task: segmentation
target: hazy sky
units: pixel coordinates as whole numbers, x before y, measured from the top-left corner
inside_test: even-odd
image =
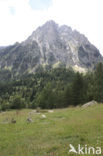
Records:
[[[43,24],[47,21],[52,19],[53,20],[60,25],[65,24],[72,27],[73,29],[77,29],[80,32],[84,34],[88,38],[90,42],[94,44],[100,51],[103,55],[103,0],[0,0],[0,46],[12,44],[18,41],[20,42],[24,40],[39,26]]]

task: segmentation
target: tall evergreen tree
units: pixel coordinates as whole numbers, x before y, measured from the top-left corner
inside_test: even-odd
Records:
[[[72,105],[72,89],[71,85],[67,85],[64,91],[64,96],[63,101],[64,99],[64,107],[69,107],[67,106]]]
[[[96,70],[94,74],[94,99],[98,101],[99,102],[103,102],[103,64],[101,63],[99,63],[96,68]]]
[[[84,95],[85,97],[84,92],[84,83],[82,74],[78,73],[77,73],[73,82],[72,91],[72,104],[76,106],[76,105],[81,104],[84,102]]]

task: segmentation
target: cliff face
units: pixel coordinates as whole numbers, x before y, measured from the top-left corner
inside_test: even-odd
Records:
[[[35,31],[32,34],[28,39],[21,43],[17,43],[14,45],[5,48],[1,48],[0,51],[0,69],[8,69],[12,71],[17,74],[22,74],[26,72],[35,72],[39,65],[45,66],[46,65],[51,65],[54,67],[58,66],[62,64],[66,66],[67,67],[71,66],[75,69],[80,71],[84,71],[90,69],[91,69],[99,62],[103,62],[103,59],[99,51],[95,46],[90,43],[86,37],[75,30],[74,32],[70,27],[69,27],[65,25],[59,27],[54,21],[48,21],[47,23],[40,27]]]

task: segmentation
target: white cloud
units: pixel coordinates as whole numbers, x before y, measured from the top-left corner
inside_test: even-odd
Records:
[[[52,0],[53,2],[52,6],[50,7],[46,10],[32,10],[29,4],[29,0],[0,0],[0,45],[3,45],[12,44],[17,41],[22,41],[26,39],[32,32],[34,30],[40,25],[51,19],[55,20],[57,23],[62,24],[66,24],[70,26],[74,29],[76,29],[87,36],[90,41],[94,44],[103,52],[103,24],[102,20],[103,10],[102,8],[103,4],[103,0]],[[10,9],[12,6],[15,11],[15,15],[11,14]]]
[[[0,1],[0,45],[12,44],[13,43],[17,41],[21,41],[25,39],[31,34],[34,29],[42,23],[43,19],[44,16],[45,18],[45,11],[33,11],[29,5],[28,2],[30,1],[26,0],[3,0],[5,1]],[[15,13],[13,16],[10,11],[10,7],[13,7],[15,11]]]

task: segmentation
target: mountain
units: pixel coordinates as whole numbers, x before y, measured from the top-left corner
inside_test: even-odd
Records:
[[[6,46],[0,46],[0,50],[6,48]]]
[[[10,71],[15,75],[21,75],[28,72],[29,73],[35,72],[40,66],[45,67],[48,65],[55,67],[63,65],[64,66],[68,67],[72,66],[75,70],[84,71],[88,70],[89,69],[93,69],[98,62],[103,62],[103,58],[100,53],[98,49],[88,41],[88,39],[82,34],[75,30],[72,30],[71,27],[65,26],[67,25],[60,26],[53,21],[48,21],[48,22],[43,25],[43,26],[39,27],[33,32],[31,36],[27,38],[28,39],[23,42],[14,44],[14,45],[3,48],[0,49],[0,70],[4,70],[5,69]]]

